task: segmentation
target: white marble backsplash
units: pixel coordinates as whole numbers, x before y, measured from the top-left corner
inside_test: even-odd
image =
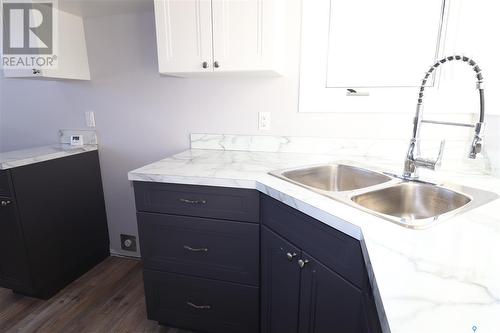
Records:
[[[236,151],[272,152],[289,153],[303,153],[337,155],[357,157],[374,158],[402,164],[408,148],[409,140],[395,139],[334,138],[316,137],[278,136],[254,135],[208,134],[193,133],[191,137],[191,149],[202,149]],[[461,140],[448,140],[445,145],[445,150],[442,163],[442,170],[448,170],[461,172],[487,174],[491,173],[491,168],[489,160],[482,156],[473,161],[467,158],[470,142]],[[432,158],[437,157],[440,141],[430,140],[421,142],[422,156]]]
[[[383,151],[393,149],[400,151],[406,149],[407,143],[402,140],[380,140],[377,142],[367,139],[353,139],[306,137],[282,136],[230,135],[226,134],[191,134],[191,149],[198,149],[230,150],[239,151],[273,152],[294,153],[333,154],[343,152],[349,155],[355,155],[360,156],[368,153],[375,154],[379,151]]]

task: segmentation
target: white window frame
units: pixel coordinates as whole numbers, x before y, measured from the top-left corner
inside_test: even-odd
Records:
[[[416,87],[378,87],[354,88],[359,92],[368,92],[370,96],[348,96],[346,88],[339,88],[327,87],[327,74],[330,20],[330,12],[331,0],[302,0],[302,23],[301,52],[299,83],[299,112],[318,113],[332,112],[349,113],[364,113],[385,112],[390,113],[413,112],[415,107],[418,90]],[[455,37],[450,26],[457,23],[452,21],[449,16],[458,16],[451,13],[459,6],[452,6],[453,0],[446,0],[440,36],[441,39],[437,53],[438,58],[447,55],[447,50]],[[441,71],[440,69],[435,77],[434,86],[439,86]],[[422,76],[427,69],[422,68]]]

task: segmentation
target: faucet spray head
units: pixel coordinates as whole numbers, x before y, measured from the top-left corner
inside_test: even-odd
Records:
[[[482,140],[480,137],[476,136],[475,136],[471,145],[469,156],[470,159],[476,159],[478,153],[480,153],[482,149]]]
[[[469,155],[469,158],[474,159],[477,157],[477,154],[481,153],[482,149],[482,139],[483,123],[480,122],[476,124],[475,129],[475,134],[471,144]]]

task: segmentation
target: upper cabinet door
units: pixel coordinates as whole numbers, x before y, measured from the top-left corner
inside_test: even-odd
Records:
[[[213,0],[213,36],[214,58],[214,71],[229,72],[239,72],[252,71],[271,72],[276,71],[280,61],[276,51],[279,47],[282,38],[277,38],[279,26],[283,26],[280,17],[284,12],[279,7],[281,0],[241,0],[237,1],[225,0]]]
[[[183,73],[212,71],[212,31],[211,0],[155,0],[155,10],[158,52],[159,68],[160,73],[177,74],[182,75]]]
[[[30,19],[37,23],[44,22],[44,16],[51,12],[52,14],[51,29],[48,29],[49,34],[44,34],[45,42],[34,33],[30,32],[29,37],[29,43],[23,44],[24,48],[29,47],[29,60],[33,56],[35,59],[31,65],[31,61],[22,68],[4,68],[4,77],[11,78],[38,78],[84,80],[90,80],[90,75],[83,19],[81,16],[72,13],[68,10],[71,6],[69,2],[58,1],[57,6],[52,7],[42,14],[35,14],[40,12],[40,7],[46,7],[46,4],[38,4],[38,8],[33,8],[28,13]],[[27,51],[22,50],[17,56],[21,59],[26,58],[22,53]],[[11,20],[17,18],[14,15]],[[21,34],[23,38],[28,38],[22,34]]]

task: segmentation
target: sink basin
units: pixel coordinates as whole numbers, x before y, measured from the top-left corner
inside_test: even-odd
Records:
[[[396,176],[392,177],[382,173],[343,163],[333,163],[320,165],[273,171],[269,174],[303,187],[330,198],[408,228],[417,229],[423,229],[434,225],[439,222],[474,209],[494,200],[500,196],[495,193],[450,183],[438,185],[421,181],[406,181]]]
[[[393,186],[353,196],[351,200],[355,203],[371,211],[393,217],[395,222],[411,226],[417,226],[422,224],[420,220],[431,219],[431,221],[444,214],[451,213],[465,206],[471,202],[473,198],[446,188],[427,183],[411,182],[405,182]]]
[[[339,164],[330,164],[284,171],[274,175],[279,177],[312,188],[331,192],[350,191],[377,185],[391,180],[391,178],[383,174],[349,165]]]

